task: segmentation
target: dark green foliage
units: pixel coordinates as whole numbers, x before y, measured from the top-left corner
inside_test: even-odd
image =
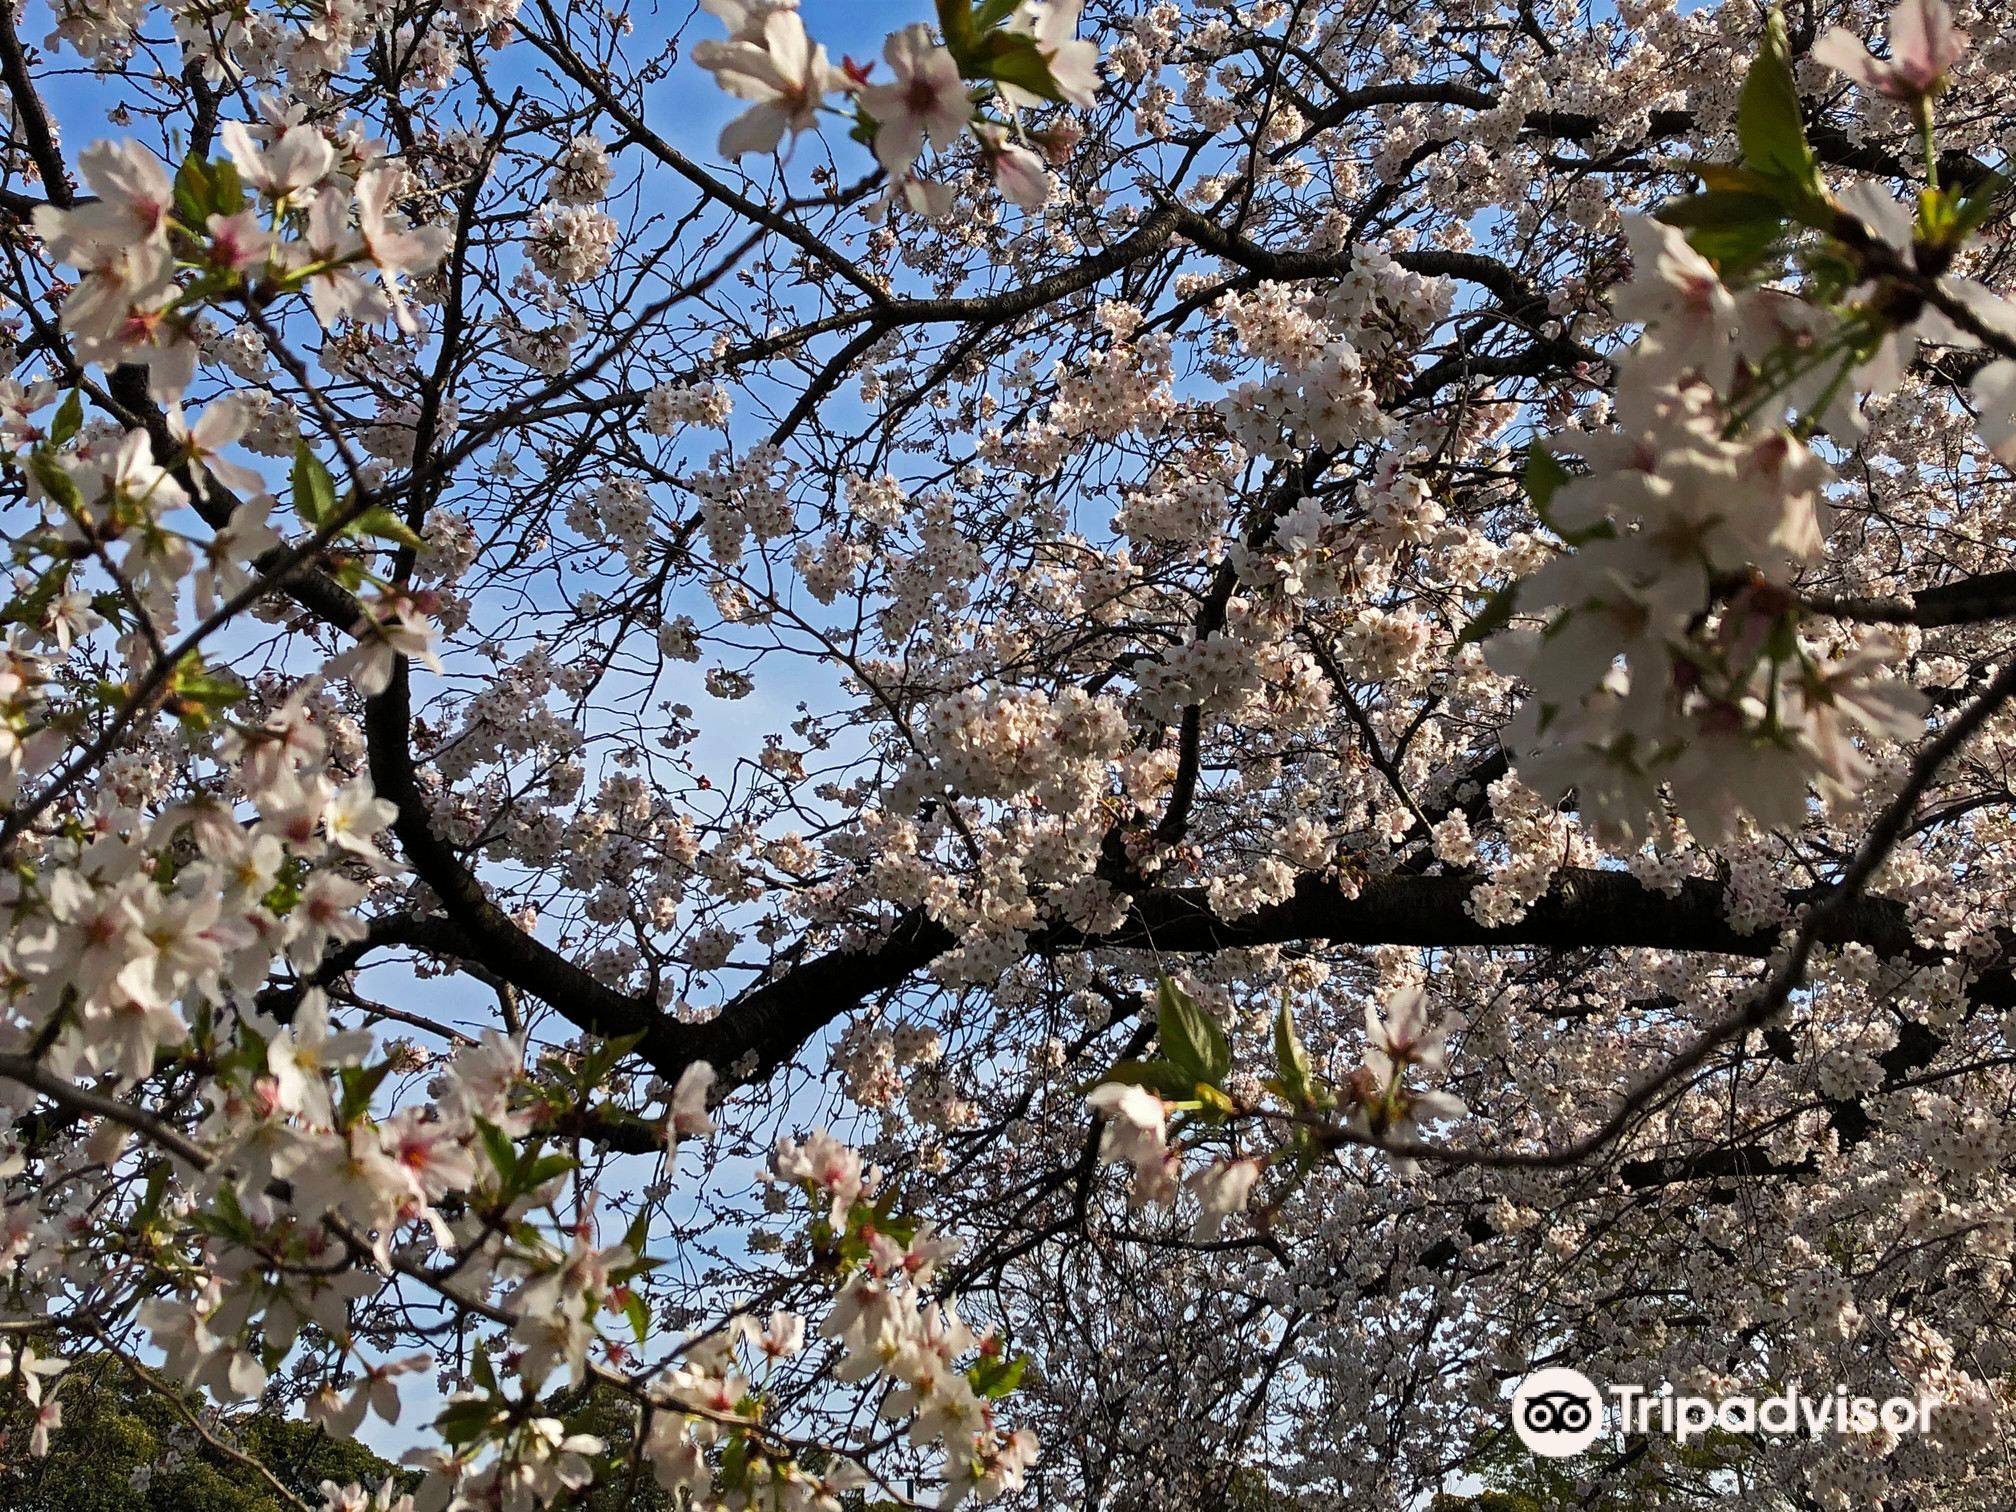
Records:
[[[0,1506],[11,1512],[295,1512],[257,1471],[204,1443],[173,1405],[149,1389],[112,1357],[80,1359],[61,1379],[62,1422],[46,1459],[31,1459],[26,1452],[30,1415],[16,1388],[4,1414],[5,1442],[0,1444]],[[306,1421],[248,1409],[202,1419],[216,1437],[266,1466],[287,1489],[315,1507],[321,1481],[357,1482],[373,1488],[397,1469],[359,1444],[334,1440]],[[202,1410],[193,1392],[183,1399],[190,1411]],[[136,1475],[151,1470],[137,1487]]]

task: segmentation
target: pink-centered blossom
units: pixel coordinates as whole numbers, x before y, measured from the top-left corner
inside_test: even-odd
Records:
[[[1647,325],[1639,370],[1698,373],[1714,390],[1726,391],[1733,376],[1737,347],[1737,306],[1714,267],[1690,246],[1679,229],[1645,217],[1630,217],[1624,221],[1624,234],[1632,255],[1633,277],[1611,297],[1618,317]]]
[[[1815,41],[1811,54],[1815,61],[1837,70],[1857,84],[1886,98],[1907,101],[1922,99],[1937,92],[1953,64],[1965,53],[1971,38],[1956,26],[1947,0],[1900,0],[1889,15],[1889,59],[1877,60],[1859,38],[1843,27],[1832,27]]]
[[[243,182],[272,201],[294,198],[324,182],[335,166],[336,154],[321,130],[305,125],[290,125],[271,142],[262,146],[241,122],[231,121],[222,126],[222,138]]]
[[[906,175],[927,141],[940,152],[951,146],[965,130],[974,113],[967,87],[950,52],[933,41],[927,27],[915,23],[888,37],[884,55],[895,76],[890,82],[870,86],[860,93],[861,108],[875,121],[874,152],[891,176]]]

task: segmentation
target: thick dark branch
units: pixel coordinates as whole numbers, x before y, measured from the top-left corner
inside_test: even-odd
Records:
[[[1980,622],[2016,616],[2016,570],[1976,575],[1907,595],[1892,597],[1852,597],[1806,596],[1802,601],[1808,609],[1837,619],[1882,623],[1906,623],[1925,628]]]
[[[1742,931],[1727,923],[1727,891],[1718,883],[1690,878],[1671,899],[1621,871],[1575,868],[1560,872],[1554,888],[1515,923],[1487,927],[1465,910],[1475,877],[1392,875],[1343,886],[1335,877],[1306,876],[1288,899],[1232,921],[1214,913],[1202,888],[1137,894],[1126,924],[1098,937],[1058,928],[1031,939],[1037,953],[1123,948],[1180,955],[1284,944],[1387,945],[1548,949],[1641,948],[1763,959],[1782,943],[1776,930]],[[953,932],[913,911],[873,950],[822,955],[746,992],[707,1025],[682,1031],[680,1050],[686,1059],[705,1059],[736,1082],[756,1081],[790,1058],[820,1030],[876,994],[894,991],[959,942]],[[1862,944],[1884,959],[1928,962],[1938,957],[1915,944],[1903,904],[1884,898],[1859,898],[1830,912],[1814,934],[1818,945]],[[2016,1007],[2016,978],[2001,966],[1980,975],[1972,992],[1977,1002]],[[674,1074],[682,1062],[658,1065],[661,1074]]]
[[[411,726],[410,687],[407,664],[400,660],[385,691],[367,702],[366,720],[370,776],[377,794],[397,807],[392,829],[407,860],[440,900],[443,910],[467,939],[457,953],[477,962],[519,988],[548,1002],[582,1030],[607,1037],[646,1033],[646,1056],[679,1054],[677,1046],[651,1034],[663,1035],[677,1027],[646,1002],[611,989],[545,943],[525,932],[491,900],[482,884],[458,853],[433,831],[425,799],[418,786],[408,742]]]
[[[71,188],[56,134],[30,75],[26,59],[15,25],[15,9],[10,7],[0,15],[0,81],[4,81],[29,154],[41,176],[49,202],[61,208],[72,204]]]

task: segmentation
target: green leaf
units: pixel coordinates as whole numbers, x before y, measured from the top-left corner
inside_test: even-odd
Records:
[[[407,523],[391,510],[383,506],[371,506],[358,515],[351,527],[353,533],[359,536],[388,540],[415,551],[424,549],[425,542]]]
[[[739,1488],[747,1481],[750,1467],[751,1446],[745,1434],[737,1432],[732,1437],[720,1460],[720,1480],[726,1487]]]
[[[1482,641],[1506,626],[1515,612],[1520,581],[1516,578],[1495,591],[1487,600],[1476,616],[1471,619],[1457,638],[1456,645],[1459,649],[1463,646]]]
[[[236,1036],[238,1043],[238,1064],[259,1074],[264,1074],[268,1063],[269,1041],[251,1025],[240,1025]]]
[[[1083,1090],[1090,1091],[1094,1086],[1105,1083],[1117,1083],[1142,1085],[1169,1099],[1189,1099],[1198,1079],[1193,1071],[1187,1071],[1168,1060],[1143,1061],[1130,1059],[1119,1062],[1102,1077]]]
[[[1173,1064],[1190,1075],[1192,1080],[1220,1087],[1231,1066],[1229,1043],[1216,1022],[1165,973],[1158,979],[1158,1033],[1164,1052]]]
[[[1776,180],[1740,164],[1696,163],[1682,166],[1700,179],[1707,190],[1744,192],[1775,197],[1778,187]]]
[[[650,1212],[649,1206],[641,1206],[626,1229],[622,1243],[635,1258],[642,1258],[648,1241]]]
[[[213,707],[227,707],[240,701],[247,695],[242,683],[229,675],[203,672],[176,678],[175,692],[181,699]]]
[[[519,1183],[524,1190],[535,1190],[548,1182],[577,1168],[578,1162],[572,1157],[558,1152],[535,1159],[519,1171]]]
[[[1209,1084],[1199,1082],[1192,1089],[1194,1099],[1200,1106],[1200,1112],[1208,1121],[1217,1122],[1221,1117],[1236,1112],[1236,1105],[1228,1094]]]
[[[270,911],[279,916],[286,916],[299,902],[303,876],[300,867],[290,864],[284,867],[278,879],[262,900],[263,905]]]
[[[175,177],[173,188],[174,201],[179,218],[192,229],[202,227],[207,219],[212,196],[212,189],[208,166],[203,159],[192,152],[185,157]]]
[[[1529,447],[1522,477],[1522,483],[1536,511],[1544,521],[1553,497],[1560,487],[1571,481],[1573,476],[1541,441],[1535,441]]]
[[[433,1427],[449,1445],[467,1444],[483,1436],[493,1421],[496,1412],[488,1398],[474,1398],[449,1404],[436,1418]],[[494,1378],[485,1390],[494,1390]]]
[[[1810,242],[1800,249],[1799,260],[1810,280],[1808,296],[1814,303],[1821,305],[1837,303],[1863,278],[1860,259],[1847,256],[1831,242]]]
[[[1789,43],[1782,11],[1774,9],[1767,20],[1762,48],[1750,68],[1739,97],[1737,128],[1746,167],[1779,183],[1788,192],[1811,199],[1824,196],[1811,148],[1806,137],[1798,93],[1791,67]]]
[[[192,153],[185,156],[174,181],[174,200],[178,216],[191,231],[200,233],[211,215],[234,216],[246,207],[247,197],[236,164],[227,156],[210,163]]]
[[[1992,173],[1959,201],[1954,213],[1953,223],[1956,239],[1965,237],[1981,226],[1995,211],[2000,200],[2011,186],[2012,181],[2009,176],[1999,172]]]
[[[1275,1018],[1273,1034],[1278,1074],[1283,1088],[1292,1102],[1299,1104],[1308,1102],[1311,1085],[1311,1069],[1307,1054],[1296,1033],[1290,997],[1284,990]]]
[[[1711,189],[1701,194],[1668,202],[1655,213],[1659,221],[1686,230],[1689,244],[1728,275],[1752,268],[1785,233],[1786,213],[1776,197],[1747,190]]]
[[[36,481],[57,505],[73,518],[82,516],[85,512],[84,500],[76,482],[63,467],[53,452],[45,448],[37,448],[28,455],[28,466]]]
[[[55,562],[43,570],[30,591],[18,594],[0,615],[0,621],[30,625],[39,624],[59,594],[65,590],[71,577],[73,564],[66,558]]]
[[[990,1400],[1000,1400],[1018,1387],[1028,1363],[1028,1355],[1017,1355],[1011,1359],[997,1358],[983,1359],[967,1373],[975,1393]]]
[[[207,670],[199,654],[191,652],[177,665],[170,687],[170,693],[182,705],[176,713],[188,724],[197,728],[207,727],[213,713],[242,701],[248,695],[245,686],[236,676]]]
[[[649,1310],[641,1296],[636,1291],[626,1291],[623,1303],[623,1309],[637,1343],[642,1346],[648,1337],[650,1326]]]
[[[1571,472],[1538,440],[1529,447],[1522,477],[1522,483],[1542,523],[1572,545],[1580,545],[1588,540],[1615,535],[1614,526],[1606,520],[1579,530],[1566,529],[1551,516],[1551,505],[1561,487],[1575,480],[1577,475]]]
[[[517,1153],[508,1136],[498,1127],[478,1117],[475,1121],[481,1139],[491,1162],[498,1172],[502,1186],[506,1191],[514,1188],[518,1162]]]
[[[74,437],[81,428],[82,416],[81,391],[73,388],[66,396],[56,413],[49,436],[50,445],[60,447]]]
[[[578,1062],[578,1067],[573,1078],[574,1084],[584,1090],[592,1090],[600,1086],[608,1073],[624,1058],[637,1049],[646,1036],[644,1030],[630,1034],[610,1037],[596,1044],[592,1050]]]
[[[981,55],[973,71],[985,77],[1014,86],[1047,100],[1062,101],[1063,96],[1056,83],[1049,66],[1033,39],[1013,33],[996,32],[989,35],[980,51]]]
[[[313,529],[320,529],[337,518],[337,503],[334,482],[328,470],[309,448],[305,439],[297,439],[291,474],[294,508],[301,519]]]
[[[219,159],[211,165],[209,171],[211,190],[209,205],[211,213],[227,217],[239,214],[245,207],[247,197],[235,162],[227,156]]]
[[[974,14],[969,0],[936,0],[940,28],[947,46],[964,75],[977,34]]]
[[[224,1215],[228,1223],[237,1231],[248,1235],[252,1233],[252,1227],[235,1188],[228,1183],[220,1187],[214,1202],[216,1206]]]
[[[984,0],[975,15],[974,22],[977,31],[987,32],[1000,24],[1016,11],[1019,0]]]
[[[158,1216],[167,1191],[168,1180],[172,1172],[168,1161],[160,1160],[152,1163],[148,1169],[143,1199],[133,1216],[130,1227],[141,1230],[151,1226]]]
[[[393,1069],[393,1063],[389,1059],[372,1068],[344,1067],[339,1069],[339,1079],[343,1088],[339,1111],[338,1126],[347,1126],[368,1111],[372,1097]]]

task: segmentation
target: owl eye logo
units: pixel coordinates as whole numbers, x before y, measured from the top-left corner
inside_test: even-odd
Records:
[[[1557,1367],[1538,1371],[1520,1384],[1510,1402],[1512,1425],[1519,1440],[1536,1455],[1552,1458],[1570,1457],[1586,1450],[1603,1431],[1603,1399],[1601,1391],[1579,1371]]]
[[[1539,1433],[1579,1432],[1592,1421],[1594,1408],[1592,1403],[1569,1390],[1555,1390],[1527,1399],[1522,1406],[1524,1421],[1529,1430]]]

